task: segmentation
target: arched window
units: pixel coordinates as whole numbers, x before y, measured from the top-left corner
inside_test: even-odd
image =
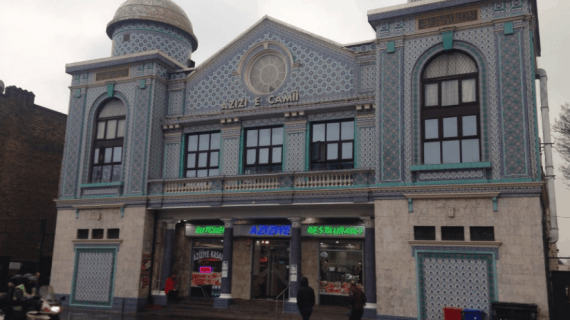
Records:
[[[479,98],[478,79],[478,69],[476,63],[468,56],[459,52],[442,53],[436,57],[428,64],[423,73],[422,84],[422,124],[423,164],[437,164],[479,162],[480,158]]]
[[[107,102],[99,112],[96,122],[94,148],[93,146],[92,160],[91,183],[100,183],[121,181],[122,173],[123,147],[124,139],[126,128],[126,107],[120,99],[114,99]]]

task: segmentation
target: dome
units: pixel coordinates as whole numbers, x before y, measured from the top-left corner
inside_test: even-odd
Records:
[[[106,32],[112,39],[114,27],[120,22],[132,20],[143,20],[160,22],[177,28],[189,34],[192,40],[193,51],[197,50],[198,44],[197,39],[193,32],[192,24],[183,9],[171,0],[127,0],[117,10],[112,21],[108,23]]]

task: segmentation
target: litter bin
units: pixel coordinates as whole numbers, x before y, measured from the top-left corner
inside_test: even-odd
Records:
[[[486,315],[486,313],[482,311],[478,310],[470,309],[466,309],[462,311],[463,315],[463,319],[466,320],[484,320]]]
[[[443,309],[444,316],[444,320],[462,320],[462,316],[461,314],[462,310],[461,308],[445,307]]]

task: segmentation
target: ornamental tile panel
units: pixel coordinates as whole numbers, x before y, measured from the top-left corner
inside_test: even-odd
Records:
[[[363,65],[359,67],[360,69],[360,86],[359,90],[361,93],[374,91],[376,84],[376,67],[373,63],[368,65]]]
[[[62,197],[74,197],[78,180],[78,168],[81,149],[81,136],[83,128],[81,119],[83,118],[84,104],[86,98],[84,94],[78,98],[71,94],[69,113],[67,124],[64,160],[64,165],[62,169],[62,182],[60,185],[60,193]]]
[[[378,147],[377,138],[376,127],[373,126],[369,127],[358,127],[358,168],[369,168],[374,169],[377,165],[377,161]]]
[[[151,138],[150,144],[147,149],[147,157],[150,161],[148,171],[148,179],[158,179],[162,178],[163,168],[162,162],[163,158],[163,149],[164,145],[163,140],[163,132],[161,122],[165,116],[167,101],[167,85],[160,81],[156,81],[154,87],[154,93],[151,119],[152,117]]]
[[[375,176],[377,181],[402,181],[402,163],[401,142],[402,128],[401,119],[402,89],[401,66],[403,58],[403,49],[397,49],[395,53],[380,52],[379,62],[380,76],[382,83],[379,94],[376,98],[378,107],[377,110],[380,123],[379,132],[378,130],[380,145],[380,169]]]
[[[492,3],[485,4],[481,6],[481,21],[490,21],[501,18],[505,18],[519,15],[528,14],[532,14],[530,5],[527,0],[505,0]]]
[[[179,177],[180,163],[180,143],[171,143],[165,144],[164,169],[164,179],[173,179]]]
[[[504,159],[504,175],[508,177],[511,176],[528,176],[528,170],[527,161],[528,157],[527,124],[527,117],[525,105],[525,88],[523,84],[525,80],[523,71],[522,52],[523,39],[521,30],[517,30],[514,35],[510,35],[498,34],[499,59],[500,59],[499,69],[501,81],[501,90],[500,94],[502,110],[502,115],[501,119]]]
[[[183,111],[183,105],[184,91],[176,91],[172,92],[169,92],[169,102],[168,115],[181,115]]]
[[[142,194],[144,191],[144,179],[147,156],[148,132],[150,117],[151,98],[153,87],[150,83],[145,89],[137,88],[134,106],[133,121],[132,131],[132,138],[129,139],[130,146],[127,146],[127,150],[130,150],[130,156],[127,161],[130,165],[127,188],[128,195],[137,194]]]
[[[113,300],[114,272],[116,253],[114,249],[109,250],[99,249],[76,249],[76,258],[71,301],[71,305],[77,304],[90,306],[111,306]]]
[[[438,320],[443,319],[443,307],[455,307],[465,309],[475,309],[490,314],[492,302],[496,301],[495,272],[491,254],[438,253],[417,253],[420,306],[420,320]]]
[[[299,132],[295,133],[286,133],[286,161],[285,165],[286,165],[285,171],[304,171],[305,169],[306,136],[305,132]]]
[[[239,153],[240,143],[240,139],[235,137],[229,138],[222,138],[221,155],[221,175],[237,175],[239,170],[239,159],[240,151]]]

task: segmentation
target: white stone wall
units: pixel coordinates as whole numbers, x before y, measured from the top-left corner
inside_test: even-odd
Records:
[[[378,306],[377,314],[411,317],[418,318],[418,288],[416,274],[416,262],[412,254],[412,246],[409,241],[414,239],[413,226],[436,226],[436,241],[441,239],[441,226],[465,226],[465,239],[469,240],[469,226],[494,226],[495,234],[495,241],[503,243],[499,246],[500,259],[496,261],[498,301],[507,302],[539,304],[539,319],[548,319],[548,308],[542,228],[541,206],[539,197],[522,197],[520,198],[498,198],[498,212],[494,212],[491,198],[485,199],[461,199],[413,200],[413,213],[408,213],[408,200],[375,200],[376,258]],[[476,242],[465,241],[464,245],[481,246]],[[454,217],[450,217],[450,210],[454,210]]]
[[[77,220],[75,210],[59,210],[58,212],[51,278],[51,284],[57,294],[70,294],[71,290],[75,256],[74,247],[77,233],[77,229],[105,229],[105,238],[107,228],[119,228],[121,241],[117,255],[115,275],[114,297],[129,298],[139,298],[139,281],[145,234],[145,224],[152,223],[153,219],[147,219],[150,214],[143,206],[136,208],[125,208],[124,217],[121,218],[120,208],[93,210],[80,210]],[[97,243],[90,239],[80,243]]]

